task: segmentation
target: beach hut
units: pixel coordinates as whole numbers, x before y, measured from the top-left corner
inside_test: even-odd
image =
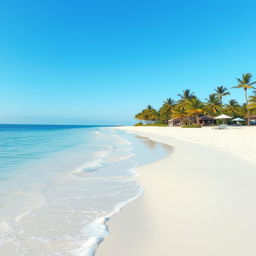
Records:
[[[171,126],[169,127],[174,126],[180,126],[181,124],[181,120],[177,118],[173,118],[169,120],[168,121],[168,126]]]
[[[200,124],[204,126],[208,126],[209,124],[209,126],[217,124],[216,123],[216,121],[214,117],[206,115],[202,115],[204,116],[200,116],[199,119]]]
[[[251,115],[247,118],[249,118],[251,124],[256,124],[256,114],[252,115]]]
[[[188,124],[195,123],[196,121],[195,117],[186,117],[181,120],[180,118],[173,118],[169,120],[168,121],[168,126],[181,126],[183,124]]]

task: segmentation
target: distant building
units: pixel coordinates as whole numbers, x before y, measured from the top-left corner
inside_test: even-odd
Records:
[[[209,126],[216,125],[216,119],[214,117],[206,115],[199,117],[199,121],[202,126]]]
[[[211,126],[216,125],[216,121],[214,117],[206,115],[204,115],[199,117],[199,121],[202,126]],[[177,118],[173,118],[169,120],[168,121],[168,126],[181,126],[181,119]],[[195,117],[187,117],[183,119],[183,123],[189,124],[190,123],[195,123],[196,121]]]
[[[251,124],[256,124],[256,114],[252,115],[250,115],[249,118]]]

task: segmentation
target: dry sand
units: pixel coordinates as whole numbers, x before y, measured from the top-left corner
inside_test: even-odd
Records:
[[[141,135],[147,136],[154,140],[172,145],[175,149],[169,156],[152,164],[136,168],[140,175],[140,181],[145,190],[144,195],[123,208],[121,212],[113,217],[108,224],[110,234],[100,246],[96,256],[156,256],[160,255],[175,256],[256,256],[256,183],[255,140],[256,128],[249,128],[219,131],[208,128],[198,129],[165,128],[155,127],[127,127],[122,129]],[[249,156],[245,157],[247,151]],[[241,156],[237,153],[241,151]]]

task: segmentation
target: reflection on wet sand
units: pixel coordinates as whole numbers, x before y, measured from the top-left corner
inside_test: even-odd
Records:
[[[173,149],[170,145],[159,143],[149,139],[146,137],[138,135],[135,135],[136,138],[140,139],[141,142],[147,147],[151,149],[158,149],[160,147],[166,151],[167,153],[171,153],[173,150]]]

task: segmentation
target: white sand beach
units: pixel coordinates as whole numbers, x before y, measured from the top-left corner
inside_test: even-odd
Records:
[[[247,256],[256,255],[256,135],[256,127],[231,128],[226,130],[215,130],[211,128],[189,129],[162,127],[122,127],[121,129],[133,133],[146,136],[153,140],[173,146],[173,152],[167,157],[154,163],[140,167],[136,170],[140,175],[140,182],[145,190],[144,195],[123,208],[121,212],[113,217],[108,223],[110,234],[100,246],[96,254],[98,256],[152,256],[160,255],[191,256]]]

